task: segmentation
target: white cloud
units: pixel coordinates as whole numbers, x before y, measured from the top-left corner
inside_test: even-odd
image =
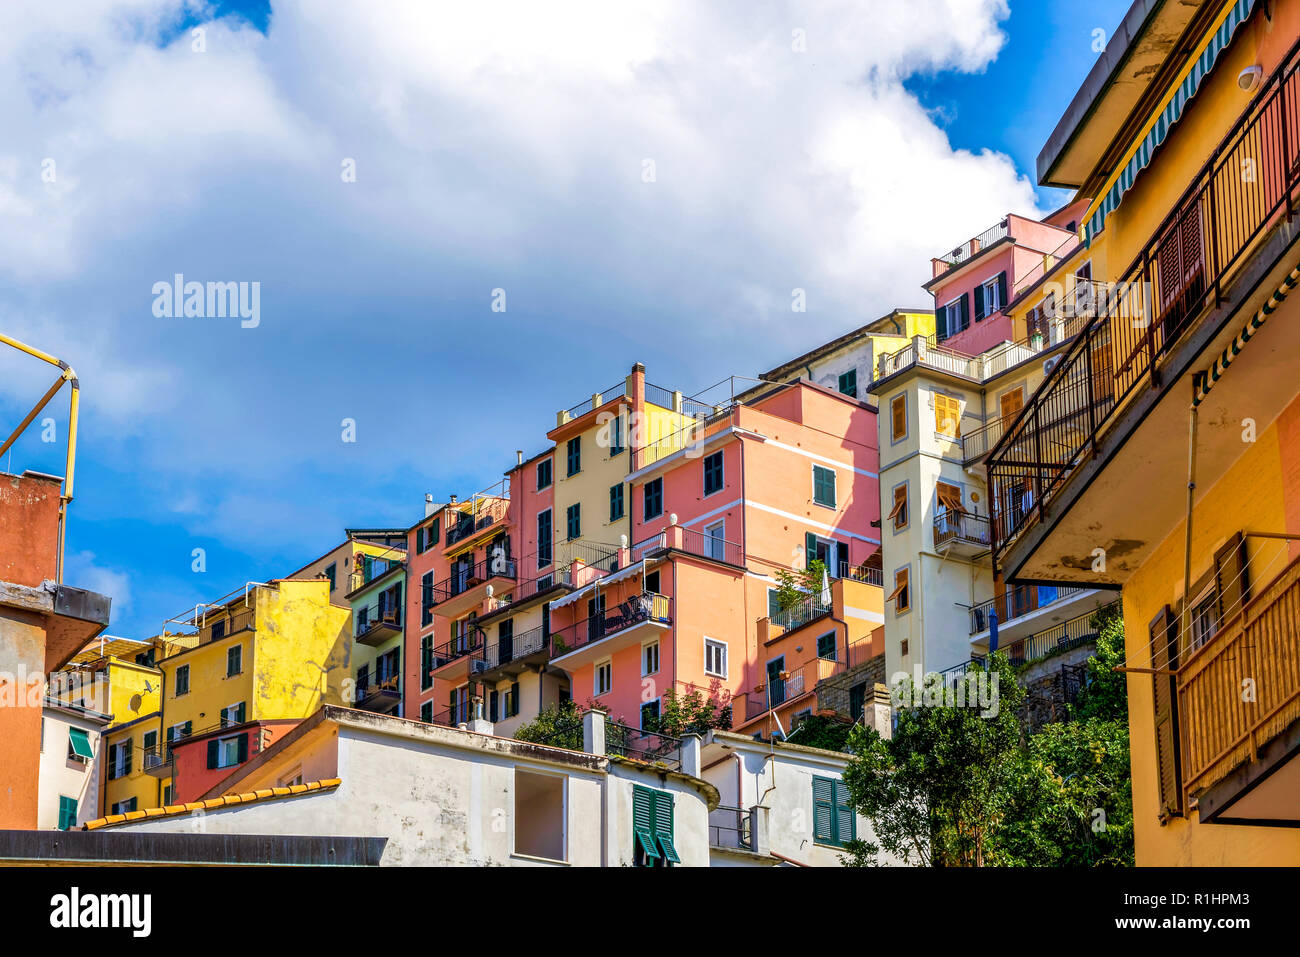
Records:
[[[133,605],[130,575],[125,571],[99,563],[95,553],[84,550],[68,554],[66,558],[66,571],[64,577],[67,582],[77,587],[108,596],[112,599],[111,614],[113,620],[118,621],[132,613]]]

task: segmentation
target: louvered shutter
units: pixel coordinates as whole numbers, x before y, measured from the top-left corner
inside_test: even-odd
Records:
[[[207,769],[214,769],[218,767],[219,742],[214,739],[207,742]]]
[[[124,776],[131,774],[132,765],[133,740],[128,738],[124,743],[125,758],[124,763]]]
[[[1008,288],[1007,271],[1002,271],[998,277],[999,303],[1000,310],[1005,312],[1008,302]]]
[[[238,737],[237,752],[237,763],[242,764],[248,759],[249,739],[249,735],[246,732]]]
[[[856,817],[849,804],[849,795],[847,787],[842,781],[835,781],[835,812],[838,843],[844,845],[856,839]]]
[[[936,301],[935,308],[936,334],[936,341],[943,341],[949,334],[947,327],[947,311],[945,307],[941,305]]]
[[[816,559],[817,553],[817,539],[815,534],[811,533],[805,533],[805,568],[810,567],[812,562]]]
[[[1182,815],[1181,763],[1175,675],[1158,673],[1153,676],[1153,699],[1160,815]],[[1149,633],[1154,669],[1172,669],[1177,667],[1178,655],[1178,627],[1175,613],[1167,604],[1151,623]]]
[[[655,806],[652,792],[648,789],[634,784],[633,793],[633,819],[634,839],[647,859],[647,863],[661,857],[653,834]]]
[[[1238,532],[1215,554],[1214,561],[1219,621],[1220,629],[1240,613],[1245,603],[1250,600],[1247,560],[1244,537]]]
[[[661,791],[653,791],[654,805],[654,833],[665,860],[673,864],[681,864],[680,858],[675,849],[674,838],[674,819],[673,815],[674,805],[673,795],[669,792]]]
[[[977,285],[974,289],[974,318],[976,322],[982,321],[985,316],[984,289],[982,285]]]
[[[825,843],[836,843],[836,837],[834,824],[835,808],[835,783],[832,779],[813,776],[814,825],[814,841]]]

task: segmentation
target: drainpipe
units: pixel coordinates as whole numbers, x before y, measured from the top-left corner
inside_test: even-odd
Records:
[[[1187,499],[1185,529],[1184,581],[1183,590],[1183,614],[1186,615],[1190,610],[1190,604],[1192,597],[1190,593],[1191,581],[1191,551],[1192,547],[1194,494],[1195,490],[1196,448],[1198,417],[1198,408],[1194,401],[1189,410],[1189,439],[1188,462]]]

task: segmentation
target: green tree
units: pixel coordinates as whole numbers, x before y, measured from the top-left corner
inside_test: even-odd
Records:
[[[688,733],[703,734],[714,728],[726,730],[732,727],[733,711],[730,699],[714,691],[707,698],[697,689],[693,689],[679,697],[673,689],[666,690],[661,701],[661,713],[658,720],[650,730],[656,730],[673,737],[679,737]]]
[[[847,750],[850,732],[854,725],[851,721],[838,719],[822,715],[810,715],[800,720],[787,737],[789,743],[841,752]]]
[[[825,563],[817,559],[812,559],[805,569],[794,571],[787,569],[778,570],[776,576],[778,583],[776,594],[778,606],[784,611],[807,599],[810,594],[820,593],[826,568]]]

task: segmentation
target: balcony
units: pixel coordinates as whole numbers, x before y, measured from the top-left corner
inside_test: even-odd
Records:
[[[1187,401],[1218,357],[1231,351],[1238,331],[1285,279],[1294,262],[1293,236],[1277,227],[1293,208],[1293,193],[1300,184],[1300,127],[1294,109],[1300,95],[1300,57],[1294,48],[1189,182],[1186,191],[1115,282],[1095,298],[1093,315],[988,455],[994,562],[1010,577],[1068,581],[1079,579],[1073,560],[1109,539],[1131,543],[1123,562],[1111,562],[1101,580],[1120,585],[1177,523],[1184,504],[1178,496],[1137,497],[1126,493],[1135,481],[1149,488],[1186,487]],[[1285,314],[1272,319],[1234,361],[1235,367],[1216,384],[1213,402],[1202,413],[1270,423],[1293,394],[1291,369],[1270,365],[1267,355],[1295,355],[1297,337]],[[1240,455],[1232,443],[1206,443],[1198,449],[1197,486],[1208,489]],[[1242,185],[1245,168],[1254,170],[1254,179]]]
[[[937,551],[969,557],[980,555],[989,551],[991,539],[989,518],[982,516],[948,509],[937,512],[933,520],[934,547]]]
[[[796,663],[786,664],[787,655],[752,665],[746,691],[733,697],[733,704],[743,698],[743,709],[736,705],[737,730],[749,733],[746,725],[774,711],[783,713],[797,705],[817,710],[816,700],[810,697],[822,681],[844,673],[865,663],[872,657],[873,645],[869,635],[850,642],[846,650],[841,636],[837,635],[833,657],[820,657],[814,653]],[[812,652],[816,652],[816,642],[810,646]],[[786,721],[786,732],[792,730]]]
[[[934,276],[939,276],[948,270],[973,258],[976,254],[1010,235],[1009,218],[1002,221],[947,253],[935,257]]]
[[[1114,591],[1077,586],[1041,586],[1026,585],[1009,587],[1002,594],[970,608],[970,636],[973,644],[985,645],[989,638],[991,613],[996,612],[1000,646],[1006,646],[1033,632],[1042,630],[1111,603],[1114,598]]]
[[[377,646],[403,633],[402,617],[402,607],[390,601],[376,600],[353,608],[354,640],[358,643],[373,647]]]
[[[759,810],[758,806],[748,809],[723,805],[719,805],[708,814],[710,847],[727,850],[736,850],[755,851],[755,840]]]
[[[174,758],[171,747],[167,744],[163,744],[141,749],[141,769],[147,774],[160,780],[174,776]]]
[[[390,713],[401,703],[400,676],[392,675],[387,677],[363,684],[359,682],[355,690],[354,707],[358,709],[378,713]]]
[[[632,546],[631,555],[634,561],[663,550],[674,549],[689,554],[739,567],[744,567],[745,557],[744,549],[739,543],[726,540],[718,536],[679,525],[671,525],[662,531],[650,536]]]
[[[1184,808],[1198,797],[1200,820],[1227,823],[1296,825],[1300,820],[1300,791],[1295,786],[1300,769],[1300,630],[1300,562],[1294,561],[1204,644],[1194,650],[1177,671],[1177,712],[1180,728]],[[1246,686],[1254,688],[1254,701],[1243,701]]]
[[[563,667],[571,671],[622,648],[640,643],[643,638],[665,631],[671,624],[671,599],[666,596],[646,592],[627,599],[609,611],[559,628],[553,628],[550,637],[550,657],[553,662],[563,662]]]
[[[393,573],[406,570],[405,551],[395,552],[385,556],[358,555],[356,564],[358,569],[349,574],[349,591],[346,597],[350,598],[364,589]]]
[[[464,633],[456,636],[444,644],[433,649],[431,664],[431,670],[438,672],[438,677],[455,682],[469,674],[472,667],[470,657],[481,657],[485,644],[483,631],[472,621]]]
[[[501,678],[516,676],[534,665],[543,664],[549,660],[550,653],[549,634],[540,626],[507,638],[498,638],[485,646],[481,657],[471,659],[469,667],[473,677],[490,682]]]
[[[502,584],[514,582],[517,575],[517,564],[514,559],[500,555],[487,555],[474,562],[455,566],[449,577],[427,589],[423,598],[426,608],[436,608],[440,617],[455,618],[477,607],[488,597],[486,587],[490,584]]]

